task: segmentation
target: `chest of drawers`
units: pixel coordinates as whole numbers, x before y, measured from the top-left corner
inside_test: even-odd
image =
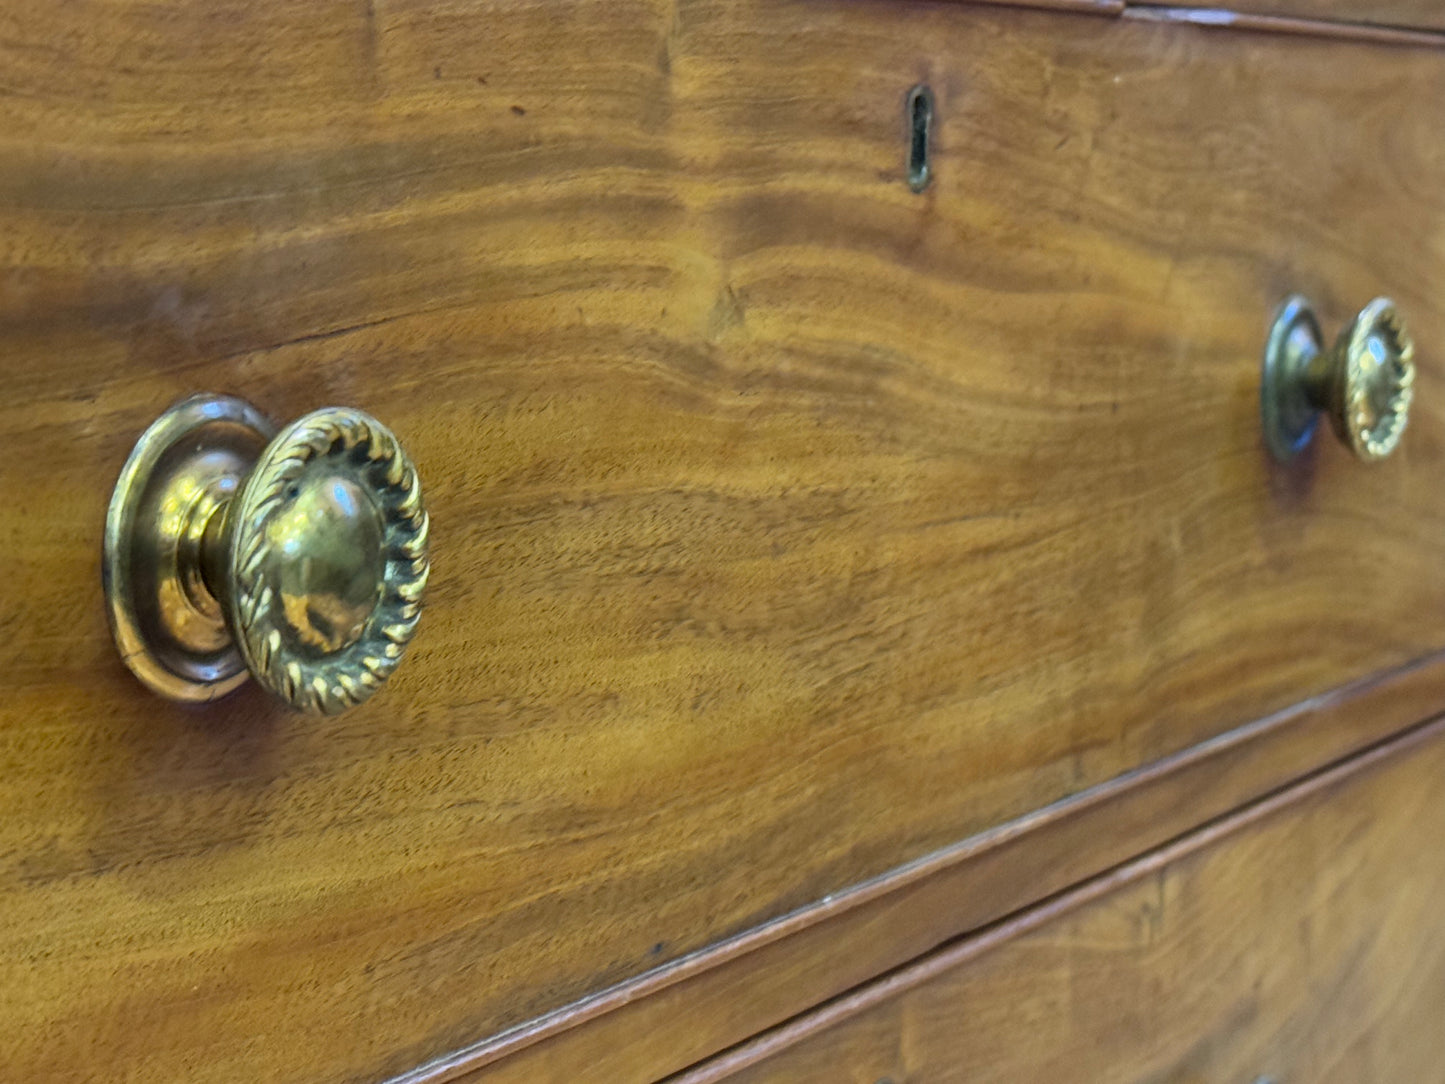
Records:
[[[1079,4],[1073,12],[897,2],[235,3],[16,4],[1,18],[4,266],[0,536],[10,544],[0,643],[0,1077],[37,1080],[639,1080],[730,1071],[849,1075],[852,1027],[809,1015],[899,969],[964,960],[908,994],[912,1022],[987,1000],[1006,1038],[1058,991],[1017,959],[1055,926],[1010,943],[975,974],[970,939],[1131,862],[1172,873],[1170,845],[1403,739],[1445,704],[1445,396],[1436,348],[1445,338],[1444,58],[1425,4],[1344,20],[1336,5],[1259,5],[1254,29],[1193,26],[1165,9]],[[296,716],[252,685],[203,708],[157,699],[128,673],[107,625],[100,539],[113,484],[138,436],[170,403],[199,391],[238,394],[278,419],[339,402],[382,418],[411,454],[430,516],[431,579],[415,642],[382,694],[339,716]],[[1292,294],[1309,296],[1329,337],[1374,296],[1393,297],[1418,343],[1411,426],[1393,456],[1363,465],[1323,429],[1297,461],[1276,463],[1261,437],[1261,360],[1274,312]],[[1293,862],[1286,902],[1243,899],[1225,932],[1208,917],[1260,858],[1235,850],[1254,828],[1198,844],[1228,871],[1194,889],[1189,929],[1211,952],[1277,953],[1280,974],[1310,976],[1281,930],[1295,898],[1314,908],[1345,862],[1366,864],[1425,948],[1415,971],[1393,950],[1362,962],[1372,976],[1434,990],[1439,932],[1413,901],[1435,868],[1401,869],[1411,844],[1387,783],[1340,783],[1258,830],[1293,855],[1345,791],[1361,838]],[[1303,996],[1270,1004],[1232,1051],[1303,1049],[1272,1037],[1325,1003]],[[1374,896],[1344,894],[1320,967],[1351,950]],[[1121,955],[1087,980],[1155,991],[1154,962]],[[1426,803],[1432,747],[1422,738],[1390,761]],[[927,185],[918,184],[911,96],[928,87]],[[1083,1013],[1036,1055],[1057,1058],[1105,1021]],[[927,1033],[919,1079],[971,1054]],[[869,1036],[898,1025],[875,991]],[[1036,1063],[1012,1061],[986,1079],[1030,1079]],[[1116,1043],[1118,1066],[1156,1064]]]

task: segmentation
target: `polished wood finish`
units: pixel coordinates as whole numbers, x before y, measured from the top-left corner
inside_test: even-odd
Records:
[[[1445,942],[1438,903],[1445,890],[1445,790],[1445,722],[1227,819],[926,959],[677,1079],[676,1084],[914,1080],[1304,1081],[1345,1083],[1438,1080],[1445,1050],[1438,1014],[1445,999]]]
[[[1356,46],[958,5],[658,2],[552,4],[215,2],[64,5],[28,0],[0,13],[0,215],[6,247],[0,532],[7,545],[0,729],[0,1077],[181,1079],[351,1080],[402,1071],[1344,682],[1445,645],[1445,394],[1434,345],[1445,341],[1438,185],[1445,61],[1426,49],[1359,66]],[[338,719],[298,722],[249,692],[199,713],[155,701],[126,674],[106,630],[97,565],[106,497],[132,440],[169,401],[203,389],[240,392],[282,418],[333,401],[374,412],[413,452],[434,517],[432,594],[411,658],[379,699]],[[1272,306],[1296,289],[1339,321],[1377,292],[1397,297],[1422,343],[1420,406],[1399,459],[1367,473],[1329,446],[1294,473],[1271,469],[1258,442],[1256,367]],[[917,197],[904,184],[903,95],[926,78],[939,98],[934,186]]]
[[[1280,784],[1359,754],[1445,706],[1445,659],[1438,656],[1404,671],[1321,697],[1062,802],[655,971],[406,1075],[403,1084],[523,1084],[539,1080],[654,1080],[666,1077],[957,938],[1088,879],[1275,790]]]

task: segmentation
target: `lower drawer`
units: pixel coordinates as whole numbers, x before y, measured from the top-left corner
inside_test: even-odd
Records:
[[[1438,904],[1445,891],[1445,791],[1445,729],[1436,724],[1381,753],[1316,779],[975,938],[935,954],[691,1075],[737,1081],[1101,1081],[1423,1081],[1445,1079],[1445,1030],[1438,1026],[1445,995],[1445,924]]]

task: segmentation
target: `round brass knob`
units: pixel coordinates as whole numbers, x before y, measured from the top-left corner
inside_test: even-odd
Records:
[[[1388,457],[1398,445],[1406,427],[1413,397],[1415,373],[1413,342],[1392,300],[1377,297],[1344,329],[1333,348],[1326,350],[1320,327],[1308,300],[1294,295],[1281,308],[1272,327],[1265,352],[1261,402],[1266,441],[1273,455],[1283,463],[1293,459],[1310,441],[1321,413],[1327,414],[1336,433],[1361,461],[1372,462]]]
[[[103,562],[106,594],[114,637],[129,668],[151,689],[174,700],[207,701],[233,690],[249,672],[268,690],[301,711],[335,713],[369,698],[395,669],[416,627],[428,574],[428,522],[415,469],[389,429],[360,410],[332,407],[310,413],[280,431],[251,405],[230,396],[204,395],[186,399],[161,415],[138,440],[113,491],[107,518]]]

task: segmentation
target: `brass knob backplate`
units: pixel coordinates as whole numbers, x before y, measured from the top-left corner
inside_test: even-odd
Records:
[[[301,711],[335,713],[369,698],[397,666],[416,626],[429,570],[427,551],[428,522],[415,469],[388,428],[359,410],[332,407],[313,412],[280,430],[244,400],[205,394],[185,400],[158,417],[136,444],[113,491],[105,531],[104,579],[113,633],[127,665],[151,689],[175,700],[208,701],[235,689],[249,673],[284,702]]]
[[[1328,416],[1336,434],[1362,462],[1383,460],[1396,449],[1405,430],[1414,393],[1414,344],[1392,300],[1377,297],[1345,328],[1333,348],[1326,349],[1318,322],[1307,300],[1295,295],[1278,311],[1265,350],[1261,403],[1266,442],[1275,458],[1284,463],[1296,457],[1310,441],[1322,413]]]

